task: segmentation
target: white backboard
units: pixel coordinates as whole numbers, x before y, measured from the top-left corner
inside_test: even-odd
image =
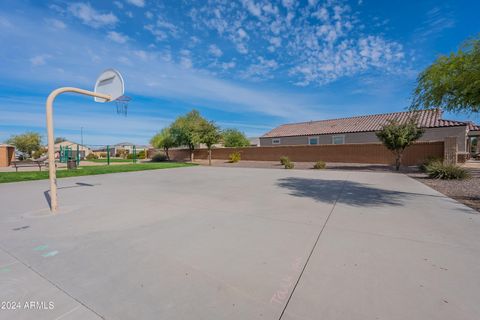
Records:
[[[94,92],[99,93],[110,95],[113,98],[109,101],[117,100],[116,99],[124,95],[124,81],[122,76],[117,70],[113,69],[108,69],[103,71],[97,79],[94,90]],[[107,102],[108,100],[101,98],[96,97],[93,99],[97,102]]]

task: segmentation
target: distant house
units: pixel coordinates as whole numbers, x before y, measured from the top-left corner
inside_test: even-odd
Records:
[[[114,145],[113,148],[115,150],[115,154],[116,154],[120,153],[117,151],[122,150],[126,150],[128,154],[134,153],[133,152],[133,148],[135,145],[135,149],[137,153],[144,150],[148,150],[149,148],[149,146],[143,145],[136,145],[132,143],[128,142],[122,142]]]
[[[91,153],[92,153],[92,149],[88,147],[69,140],[68,140],[63,141],[58,143],[55,143],[54,148],[55,152],[60,152],[60,148],[65,149],[67,146],[72,152],[72,158],[76,158],[77,146],[80,154],[80,159],[83,159]]]
[[[260,146],[260,141],[259,137],[252,137],[248,138],[248,139],[250,143],[250,146],[255,147]]]
[[[442,112],[438,110],[424,110],[413,112],[401,112],[360,116],[327,120],[314,121],[281,125],[277,127],[260,137],[260,146],[304,145],[335,144],[374,143],[380,142],[374,133],[379,130],[390,120],[396,119],[401,122],[407,121],[412,115],[416,116],[417,121],[417,125],[425,129],[425,133],[420,139],[420,141],[438,141],[451,136],[457,137],[458,152],[464,154],[470,151],[470,146],[473,138],[480,135],[480,127],[470,122],[466,122],[442,119]]]
[[[15,160],[15,147],[11,145],[5,144],[0,144],[0,167],[6,167],[10,166],[11,162]]]

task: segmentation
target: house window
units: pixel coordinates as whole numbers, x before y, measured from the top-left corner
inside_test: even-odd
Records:
[[[311,145],[317,145],[318,143],[318,137],[309,137],[308,140],[308,144]]]
[[[272,139],[272,144],[280,144],[281,142],[282,141],[278,138],[274,139]]]
[[[332,144],[345,144],[345,136],[343,135],[336,135],[332,136]]]

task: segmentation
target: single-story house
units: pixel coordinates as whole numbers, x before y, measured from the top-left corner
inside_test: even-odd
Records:
[[[445,137],[449,137],[453,136],[457,137],[458,153],[463,154],[468,153],[473,137],[478,135],[480,127],[470,122],[443,119],[441,110],[423,110],[421,111],[412,111],[370,115],[352,117],[327,120],[313,121],[298,123],[284,124],[277,127],[260,137],[260,146],[310,145],[327,144],[336,144],[375,143],[379,141],[375,133],[391,120],[395,119],[400,122],[408,121],[412,116],[416,117],[417,125],[425,129],[423,136],[418,141],[442,141]]]
[[[259,137],[251,137],[249,138],[248,138],[251,147],[255,147],[260,146],[260,141]]]
[[[116,153],[115,152],[115,148],[113,147],[109,147],[109,148],[101,146],[103,147],[101,147],[98,146],[92,149],[92,153],[101,158],[106,157],[107,157],[107,150],[110,154],[110,157],[115,157]]]
[[[480,153],[480,126],[475,124],[471,122],[469,122],[468,135],[467,146],[467,150],[470,150],[471,153],[478,156]]]
[[[7,167],[11,165],[11,162],[15,160],[15,147],[11,145],[5,144],[0,144],[0,167]]]
[[[80,155],[80,159],[84,159],[87,156],[92,152],[91,148],[90,148],[86,146],[72,141],[67,140],[57,143],[55,143],[54,148],[55,152],[60,152],[60,147],[63,149],[67,147],[72,150],[72,158],[76,158],[77,145],[79,150]]]
[[[136,145],[132,143],[128,142],[122,142],[114,145],[113,147],[115,150],[115,154],[116,154],[120,153],[117,151],[121,150],[125,150],[129,154],[133,153],[133,147],[135,146],[136,153],[138,153],[141,151],[150,149],[149,148],[149,146],[143,145]]]

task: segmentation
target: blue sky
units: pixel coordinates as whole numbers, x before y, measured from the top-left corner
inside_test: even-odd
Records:
[[[0,141],[7,139],[10,134],[32,130],[45,134],[45,99],[49,92],[59,86],[75,86],[91,90],[97,76],[104,69],[112,67],[121,71],[126,81],[126,94],[132,97],[127,117],[117,116],[115,105],[94,103],[89,97],[65,95],[58,98],[55,107],[55,134],[76,141],[80,141],[80,127],[84,128],[85,144],[111,144],[126,140],[143,145],[157,131],[168,124],[177,116],[195,108],[224,128],[239,128],[250,136],[258,136],[281,123],[314,120],[366,114],[400,111],[407,107],[417,74],[440,54],[455,51],[462,41],[479,33],[478,13],[480,9],[480,1],[319,1],[313,0],[253,1],[186,1],[120,0],[116,1],[0,0],[0,109]],[[479,121],[479,116],[446,114],[446,118]]]

